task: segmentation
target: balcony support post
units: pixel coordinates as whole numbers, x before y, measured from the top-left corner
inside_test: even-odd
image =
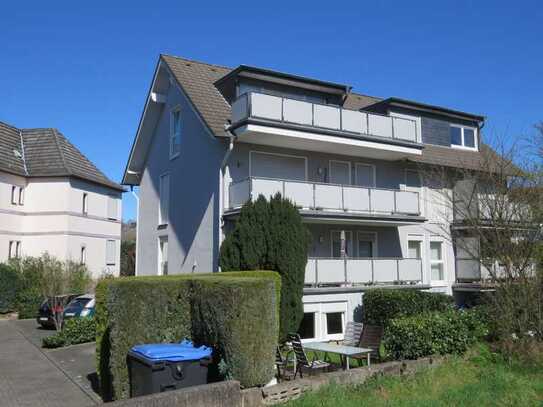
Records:
[[[400,282],[400,265],[399,261],[401,260],[397,259],[396,258],[397,278],[397,282]]]

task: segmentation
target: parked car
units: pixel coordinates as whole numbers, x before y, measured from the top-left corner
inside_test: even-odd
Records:
[[[46,328],[50,328],[55,327],[55,325],[53,317],[53,313],[49,305],[49,301],[47,299],[42,302],[38,311],[37,323]],[[67,294],[66,297],[67,297],[66,302],[69,303],[74,299],[82,294]],[[65,312],[60,305],[56,312]]]
[[[90,317],[94,315],[95,311],[95,299],[94,295],[90,294],[86,294],[77,297],[72,300],[64,310],[64,320],[65,320],[77,317]]]

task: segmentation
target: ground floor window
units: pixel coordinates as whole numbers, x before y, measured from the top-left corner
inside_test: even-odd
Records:
[[[21,254],[21,242],[19,241],[11,241],[9,242],[8,253],[8,257],[9,259],[14,258],[19,258]]]
[[[304,315],[298,332],[302,340],[303,339],[310,339],[315,338],[315,312],[310,312],[308,313],[304,313]]]
[[[433,281],[442,281],[445,279],[444,274],[443,245],[442,241],[431,241],[430,244],[430,255],[431,273],[431,277]]]
[[[344,316],[344,312],[334,312],[330,313],[326,313],[326,321],[327,335],[332,335],[343,334]]]
[[[168,273],[168,240],[167,236],[165,237],[161,237],[159,240],[159,267],[158,274],[161,275],[167,275]]]

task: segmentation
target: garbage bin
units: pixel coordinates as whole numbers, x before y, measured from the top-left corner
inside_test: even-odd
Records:
[[[135,345],[129,352],[127,358],[130,381],[130,393],[132,397],[178,389],[207,383],[207,375],[208,365],[211,361],[212,349],[205,346],[195,347],[191,341],[185,340],[180,343]]]

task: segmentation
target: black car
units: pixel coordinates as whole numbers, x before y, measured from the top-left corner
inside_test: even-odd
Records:
[[[49,305],[49,300],[44,300],[41,305],[38,311],[37,322],[40,325],[45,328],[51,328],[55,327],[55,321],[54,323],[53,313]],[[65,303],[68,303],[81,294],[68,294],[66,296]],[[57,311],[60,312],[64,312],[64,310],[61,306]]]

